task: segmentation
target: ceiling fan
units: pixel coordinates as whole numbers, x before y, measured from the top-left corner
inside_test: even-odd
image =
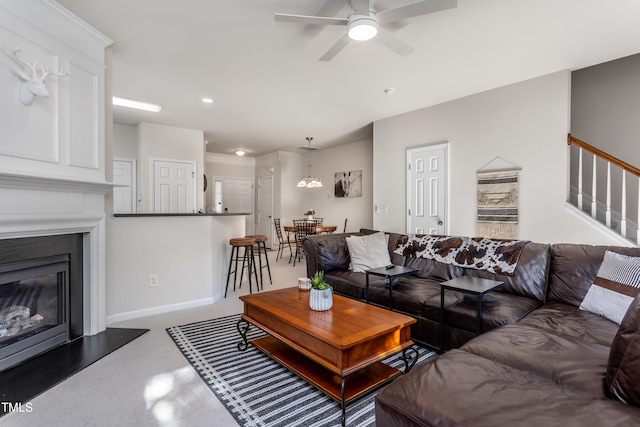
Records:
[[[334,25],[347,26],[348,32],[334,44],[319,60],[328,61],[334,57],[352,40],[362,41],[374,38],[401,56],[407,55],[413,51],[412,47],[397,38],[380,26],[413,17],[445,10],[457,7],[457,0],[424,0],[407,5],[380,11],[376,11],[373,7],[375,0],[348,0],[352,10],[347,18],[341,18],[325,16],[313,16],[275,13],[275,21],[315,25]],[[322,10],[331,10],[326,5]],[[329,0],[334,5],[337,0]]]

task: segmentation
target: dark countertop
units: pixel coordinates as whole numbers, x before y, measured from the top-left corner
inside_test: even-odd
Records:
[[[251,213],[135,213],[133,214],[114,214],[113,216],[116,218],[130,218],[153,217],[217,217],[232,216],[247,215],[251,215]]]

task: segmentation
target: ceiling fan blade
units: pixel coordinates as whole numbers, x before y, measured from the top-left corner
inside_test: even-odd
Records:
[[[377,40],[401,56],[405,56],[411,53],[414,49],[410,46],[404,42],[400,40],[387,31],[382,28],[378,28],[378,32],[375,38]]]
[[[343,18],[339,18],[316,16],[297,15],[291,14],[286,14],[276,13],[274,16],[275,20],[279,22],[283,22],[298,23],[310,25],[347,25],[348,20]]]
[[[351,40],[347,34],[346,34],[338,40],[323,56],[319,58],[319,61],[329,61],[339,53],[349,42]]]
[[[315,15],[318,16],[335,16],[345,4],[345,0],[326,0],[325,2],[317,12]]]
[[[384,24],[409,18],[422,15],[450,9],[457,7],[457,0],[424,0],[419,2],[382,11],[376,13],[376,16],[380,24]]]
[[[317,16],[334,17],[345,5],[345,0],[326,0],[324,4],[320,8],[314,15]],[[304,28],[304,32],[310,35],[317,35],[321,31],[321,27],[317,25],[308,25]]]
[[[370,4],[369,0],[350,0],[350,3],[352,7],[354,13],[358,15],[369,15],[370,8]]]

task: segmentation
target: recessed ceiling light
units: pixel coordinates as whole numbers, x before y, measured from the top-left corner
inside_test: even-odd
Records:
[[[246,151],[238,149],[240,150],[235,150],[235,154],[238,156],[244,156]]]
[[[202,102],[207,103],[214,103],[214,100],[212,98],[208,98],[204,97],[206,98],[202,98]]]
[[[148,103],[119,97],[113,96],[112,101],[113,105],[136,109],[153,112],[159,112],[162,107],[158,105]]]

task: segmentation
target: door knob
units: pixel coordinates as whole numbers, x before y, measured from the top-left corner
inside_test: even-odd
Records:
[[[438,220],[437,224],[438,226],[442,226],[443,225],[443,221],[442,220]]]

